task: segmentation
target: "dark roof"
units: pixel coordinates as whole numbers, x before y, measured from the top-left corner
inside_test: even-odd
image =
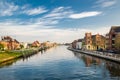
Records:
[[[1,37],[2,41],[7,40],[8,41],[12,41],[12,38],[9,36],[3,36]]]
[[[18,43],[20,42],[15,39],[13,40],[17,43]]]
[[[84,40],[82,39],[78,39],[78,42],[82,42]]]
[[[120,32],[120,26],[112,26],[110,31],[113,30],[116,32]]]
[[[116,27],[118,28],[115,28],[115,32],[120,32],[120,27]]]
[[[105,38],[105,36],[101,35],[102,38]]]
[[[95,38],[96,35],[92,35],[92,38]]]

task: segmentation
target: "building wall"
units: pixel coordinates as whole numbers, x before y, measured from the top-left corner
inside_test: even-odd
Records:
[[[120,26],[112,26],[109,33],[109,49],[111,50],[115,50],[115,41],[116,37],[120,32]],[[117,31],[116,32],[116,30],[117,30]]]
[[[9,36],[4,36],[3,38],[2,36],[0,43],[4,45],[4,50],[11,50],[20,49],[20,45],[18,41],[14,39],[13,39]]]
[[[93,50],[92,40],[92,36],[91,33],[85,33],[85,45],[87,50]]]
[[[90,50],[94,50],[94,46],[90,44],[88,44],[84,46],[87,48],[85,49]]]
[[[8,48],[8,43],[3,41],[0,41],[0,45],[1,43],[4,47],[4,50],[7,50]]]
[[[92,38],[94,38],[93,41],[94,50],[103,49],[105,49],[105,42],[106,38],[104,36],[97,34]]]
[[[13,50],[20,49],[20,43],[18,43],[14,41],[12,43]]]
[[[115,38],[115,48],[117,51],[117,53],[120,53],[120,33],[117,33],[116,37]]]
[[[111,29],[110,33],[109,34],[109,45],[110,43],[109,47],[112,51],[115,47],[115,42],[114,44],[116,32],[115,34],[114,30]]]
[[[90,34],[92,33],[86,33],[85,36],[85,45],[87,50],[97,50],[103,48],[101,49],[105,49],[105,37],[101,35],[98,34],[94,35]]]
[[[77,40],[74,40],[72,43],[72,48],[76,49],[76,46]]]
[[[32,43],[32,47],[40,47],[41,45],[39,41],[35,41]]]
[[[77,42],[76,45],[76,49],[81,49],[82,47],[82,42]]]
[[[106,45],[105,46],[107,51],[109,48],[109,34],[106,34],[105,38],[106,37],[105,43]]]

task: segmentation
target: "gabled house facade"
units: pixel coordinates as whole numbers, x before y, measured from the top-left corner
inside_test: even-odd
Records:
[[[105,42],[106,38],[103,36],[98,34],[94,35],[93,35],[90,33],[85,33],[85,39],[84,37],[85,42],[85,46],[87,47],[84,47],[88,50],[92,50],[105,49],[106,47],[105,46]]]
[[[92,38],[92,34],[90,33],[85,33],[85,38],[84,36],[85,44],[85,48],[88,50],[93,50],[93,47],[92,42],[93,44]]]
[[[115,41],[118,35],[120,35],[120,26],[112,26],[109,33],[109,49],[111,50],[115,50],[115,47],[116,41]]]
[[[36,42],[35,40],[32,44],[32,47],[40,47],[41,46],[40,42],[36,40]]]
[[[12,38],[9,36],[2,36],[1,38],[0,45],[1,43],[4,47],[4,50],[13,50],[20,49],[20,44],[17,40]]]

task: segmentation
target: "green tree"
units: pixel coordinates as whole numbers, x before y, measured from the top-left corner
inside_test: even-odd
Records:
[[[0,44],[0,50],[4,50],[4,45],[2,44]]]
[[[115,39],[115,47],[119,52],[120,50],[120,34],[118,34]]]
[[[85,44],[84,40],[83,42],[82,40],[82,46],[86,45]]]
[[[20,45],[21,50],[23,48],[25,47],[22,45]]]

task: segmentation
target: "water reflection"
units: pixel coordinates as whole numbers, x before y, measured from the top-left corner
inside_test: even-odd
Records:
[[[112,77],[120,76],[120,64],[118,64],[110,62],[107,61],[106,63],[106,67],[109,71]]]
[[[22,60],[24,63],[24,61],[28,61],[29,59],[35,55],[36,55],[38,54],[34,54],[29,56],[28,56],[15,59],[1,63],[0,64],[0,68],[12,66],[14,64],[18,61]],[[42,55],[43,54],[48,50],[51,50],[49,49],[44,49],[46,50],[42,50],[38,53]]]
[[[94,57],[93,57],[86,55],[78,53],[70,52],[72,51],[67,50],[67,46],[59,46],[57,47],[51,48],[45,51],[40,52],[37,54],[17,60],[9,62],[10,63],[4,63],[0,69],[0,80],[120,80],[120,65],[112,62],[107,61]],[[6,66],[8,67],[5,67]]]
[[[89,67],[93,65],[93,64],[96,65],[100,65],[102,61],[100,61],[102,60],[95,57],[90,56],[80,53],[75,53],[74,51],[74,55],[81,60],[81,58],[84,62],[86,67]]]
[[[21,59],[13,59],[15,60],[11,60],[0,64],[0,68],[4,67],[8,67],[12,65],[14,64],[12,63],[17,63],[15,62]]]
[[[91,56],[80,53],[74,52],[74,55],[81,60],[81,58],[84,62],[86,67],[92,67],[93,65],[96,66],[103,66],[104,68],[103,70],[104,76],[107,69],[108,70],[112,78],[113,77],[120,77],[120,64],[108,61],[101,59]]]

